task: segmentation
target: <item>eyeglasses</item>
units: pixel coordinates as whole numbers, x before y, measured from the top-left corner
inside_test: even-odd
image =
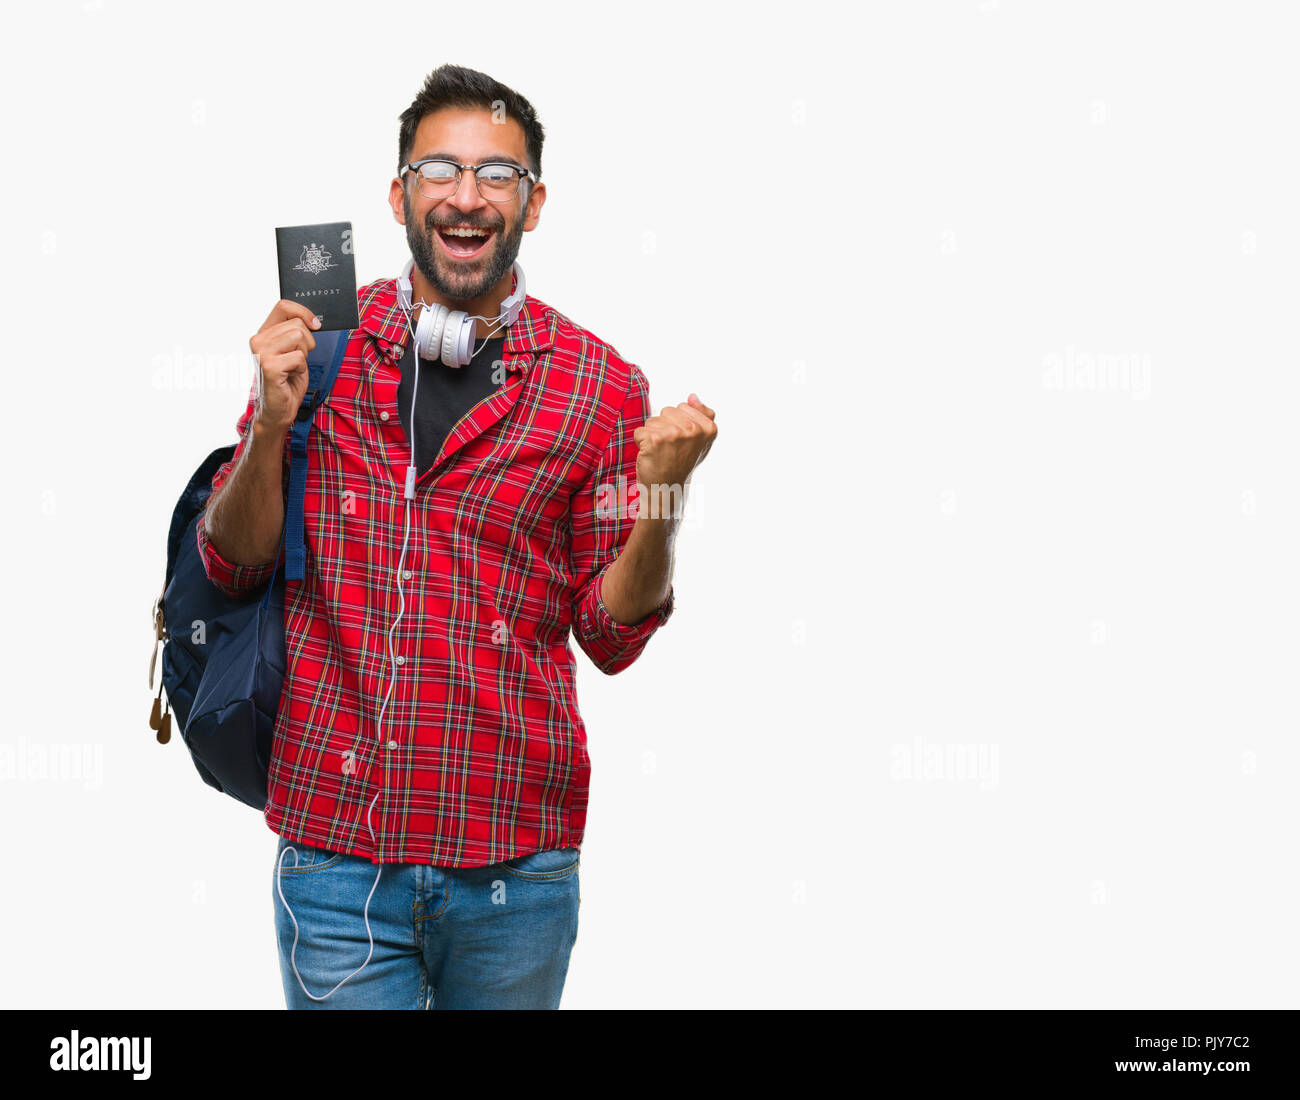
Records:
[[[460,185],[462,170],[473,170],[478,192],[486,200],[498,203],[508,201],[515,197],[523,178],[534,179],[532,172],[506,163],[486,163],[479,165],[460,165],[453,161],[438,159],[429,159],[404,164],[400,172],[415,171],[419,192],[427,198],[442,199],[454,194]]]

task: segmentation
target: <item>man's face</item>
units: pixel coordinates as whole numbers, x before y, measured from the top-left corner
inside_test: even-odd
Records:
[[[402,220],[415,266],[439,294],[454,301],[469,302],[488,293],[507,275],[517,257],[523,232],[535,227],[544,197],[544,187],[523,181],[514,197],[504,202],[488,201],[479,192],[472,172],[464,171],[454,192],[430,199],[420,192],[415,172],[409,172],[394,183],[390,197],[396,214],[396,198],[400,189]],[[425,117],[418,126],[410,153],[411,161],[435,156],[464,164],[502,162],[528,168],[524,130],[512,118],[497,123],[488,109],[444,108]],[[455,229],[484,230],[486,237],[458,235],[447,231]]]

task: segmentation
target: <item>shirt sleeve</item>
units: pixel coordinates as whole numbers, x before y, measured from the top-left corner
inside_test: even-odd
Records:
[[[671,585],[664,601],[637,624],[621,624],[611,617],[600,592],[605,573],[626,544],[636,520],[638,501],[636,470],[637,445],[632,435],[649,416],[648,385],[642,370],[631,364],[631,381],[625,401],[601,459],[579,492],[571,500],[570,562],[575,579],[572,594],[572,629],[578,644],[600,671],[612,676],[637,660],[653,633],[670,618],[674,608],[674,592]]]
[[[263,585],[270,579],[276,563],[242,564],[229,562],[209,540],[206,529],[206,507],[196,523],[197,543],[206,574],[211,582],[229,597],[238,598],[249,594]],[[211,483],[213,496],[220,489],[239,460],[249,441],[251,434],[249,430],[255,412],[256,388],[255,382],[246,409],[237,422],[236,429],[239,438],[233,457],[217,469]],[[285,438],[283,488],[287,494],[288,472],[288,436]],[[283,553],[276,560],[283,561]]]

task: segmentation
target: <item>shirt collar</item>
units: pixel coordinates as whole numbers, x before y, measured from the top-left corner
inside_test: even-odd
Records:
[[[381,354],[400,361],[410,337],[405,315],[397,302],[396,279],[387,279],[376,283],[361,313],[359,328],[373,337]],[[525,373],[537,354],[552,347],[555,339],[555,314],[532,296],[526,296],[518,318],[504,330],[506,338],[504,349],[507,369],[519,369]]]

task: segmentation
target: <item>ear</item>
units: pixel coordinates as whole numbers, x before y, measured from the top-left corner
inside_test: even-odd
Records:
[[[395,220],[401,225],[405,226],[404,207],[404,188],[400,178],[395,177],[390,186],[390,194],[389,199]]]
[[[546,191],[545,184],[540,182],[529,184],[527,201],[524,216],[523,231],[532,231],[539,223],[541,210],[546,198]]]

